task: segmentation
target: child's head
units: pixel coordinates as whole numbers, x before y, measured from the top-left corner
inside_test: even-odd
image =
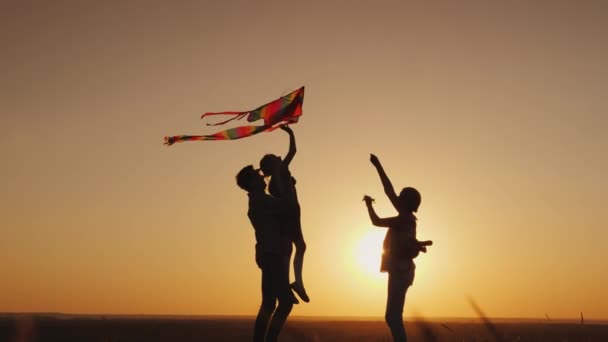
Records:
[[[399,196],[400,205],[403,210],[413,212],[417,212],[421,202],[421,196],[419,192],[414,188],[410,187],[405,187],[407,188],[403,188]]]
[[[282,161],[280,157],[273,154],[265,154],[260,161],[260,168],[265,176],[267,176],[271,175],[273,171]]]
[[[265,185],[264,178],[259,174],[258,170],[255,170],[251,164],[242,168],[236,176],[236,181],[238,186],[244,190],[248,192],[265,189],[266,183]]]

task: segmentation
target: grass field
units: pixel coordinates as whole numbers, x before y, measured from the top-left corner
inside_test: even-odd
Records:
[[[17,342],[33,341],[82,342],[111,342],[202,341],[250,341],[253,322],[253,317],[236,318],[184,317],[128,317],[24,315],[5,315],[0,318],[0,341]],[[608,324],[592,323],[583,324],[545,321],[495,322],[489,324],[472,319],[457,321],[406,321],[406,329],[410,341],[608,341]],[[287,324],[280,338],[281,342],[300,341],[391,341],[388,329],[382,320],[314,319],[292,318]]]

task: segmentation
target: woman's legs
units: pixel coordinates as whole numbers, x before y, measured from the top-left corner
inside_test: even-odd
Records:
[[[395,342],[403,342],[407,341],[406,333],[403,322],[403,311],[406,292],[410,284],[407,274],[393,272],[389,272],[388,277],[388,290],[386,311],[385,316],[385,320],[391,331],[391,333]]]

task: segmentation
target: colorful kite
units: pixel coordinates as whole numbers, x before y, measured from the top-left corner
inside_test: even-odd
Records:
[[[169,146],[177,142],[205,140],[231,140],[243,138],[267,131],[271,131],[285,124],[296,123],[302,114],[302,109],[304,94],[304,86],[297,90],[276,100],[250,111],[240,112],[230,112],[204,113],[201,117],[216,115],[233,115],[234,117],[224,121],[214,124],[206,124],[209,125],[222,125],[233,120],[239,120],[247,116],[247,122],[252,122],[263,119],[265,125],[255,126],[242,126],[225,130],[211,135],[192,136],[188,135],[182,135],[165,137],[165,144]]]

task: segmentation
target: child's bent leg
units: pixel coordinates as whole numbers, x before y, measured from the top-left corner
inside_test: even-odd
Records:
[[[302,240],[294,241],[295,246],[295,250],[294,261],[293,261],[295,281],[296,283],[303,284],[302,274],[303,272],[303,264],[304,256],[306,248],[306,244],[303,239]]]
[[[294,241],[295,247],[295,254],[293,263],[294,269],[295,282],[291,285],[293,289],[304,302],[309,302],[310,300],[306,292],[303,281],[303,263],[306,246],[300,225],[298,221],[297,229]]]

